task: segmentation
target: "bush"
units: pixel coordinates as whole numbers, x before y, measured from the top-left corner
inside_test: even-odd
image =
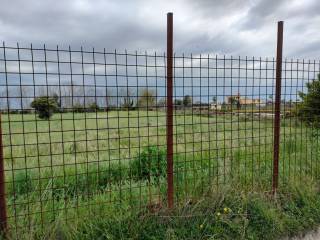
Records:
[[[156,92],[153,90],[151,90],[146,88],[142,90],[140,95],[138,99],[138,107],[143,108],[147,108],[149,110],[156,106],[157,99],[156,98]]]
[[[30,174],[25,172],[26,171],[19,171],[15,176],[15,181],[14,186],[12,189],[13,192],[18,195],[26,194],[27,193],[33,191],[33,187],[31,175]]]
[[[299,95],[302,101],[299,105],[298,103],[297,115],[301,118],[300,119],[308,124],[318,128],[320,127],[320,109],[319,105],[320,99],[320,74],[318,74],[318,79],[311,81],[313,82],[308,82],[306,85],[307,89],[307,93],[299,92]]]
[[[134,99],[133,101],[132,97],[124,97],[123,100],[123,104],[122,102],[121,107],[127,110],[131,110],[134,109],[134,104],[135,106]]]
[[[186,107],[188,107],[192,105],[193,101],[191,96],[189,95],[185,95],[183,99],[183,105]]]
[[[88,111],[90,112],[94,112],[99,111],[100,108],[99,107],[97,103],[95,102],[91,103],[88,107]]]
[[[149,146],[144,149],[143,150],[139,156],[131,163],[131,168],[133,176],[137,177],[139,179],[158,178],[166,175],[166,170],[167,166],[166,161],[166,150],[160,148],[156,146]]]
[[[79,103],[77,103],[73,105],[73,111],[77,113],[81,113],[85,112],[85,109],[83,105]]]
[[[53,114],[58,109],[58,105],[56,99],[52,97],[46,96],[42,96],[34,99],[31,104],[31,107],[35,109],[38,114],[38,117],[41,119],[50,119],[50,118]]]

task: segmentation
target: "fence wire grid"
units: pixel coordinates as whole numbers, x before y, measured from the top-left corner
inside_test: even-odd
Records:
[[[61,48],[7,46],[3,43],[0,49],[0,99],[6,205],[9,231],[18,234],[38,227],[44,228],[57,219],[67,222],[76,218],[92,217],[96,214],[107,214],[109,209],[120,207],[158,210],[166,206],[167,196],[167,169],[166,114],[167,110],[166,55],[162,53],[112,52],[83,49]],[[273,162],[273,138],[275,91],[275,58],[266,58],[174,54],[173,59],[173,152],[174,205],[182,205],[200,196],[209,188],[237,184],[245,186],[248,190],[257,189],[267,191],[271,189]],[[319,178],[319,133],[313,123],[305,123],[311,115],[297,116],[301,93],[307,93],[307,84],[314,81],[320,71],[320,61],[285,59],[282,63],[280,157],[279,164],[279,184],[282,188],[289,180],[298,180],[304,177]]]

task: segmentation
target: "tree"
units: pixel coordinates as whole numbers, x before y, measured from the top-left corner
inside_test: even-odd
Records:
[[[134,98],[134,94],[132,89],[128,88],[124,88],[120,90],[121,102],[121,106],[126,109],[129,110],[133,108],[134,108],[135,103]]]
[[[122,103],[122,107],[128,110],[132,109],[134,107],[134,103],[133,99],[131,99],[127,97],[125,98],[124,98]]]
[[[55,92],[52,96],[52,97],[55,101],[57,105],[58,109],[59,111],[61,107],[61,101],[59,95],[56,93]]]
[[[72,85],[72,100],[73,106],[76,105],[82,105],[84,109],[86,106],[86,101],[85,90],[85,86],[79,85],[81,86],[76,86]]]
[[[44,119],[48,120],[54,114],[52,113],[58,109],[58,106],[56,100],[52,97],[45,96],[41,96],[34,99],[31,104],[31,107],[35,109],[38,114],[38,116],[40,119]]]
[[[186,107],[191,106],[193,101],[191,96],[189,95],[185,95],[183,99],[183,105]]]
[[[100,107],[99,106],[96,102],[92,102],[94,103],[89,104],[88,109],[90,112],[94,112],[99,111]]]
[[[183,100],[179,99],[175,99],[174,101],[174,105],[177,106],[182,106],[183,104]]]
[[[86,112],[85,111],[85,107],[80,103],[78,102],[74,104],[73,107],[73,112],[80,113]]]
[[[115,109],[117,106],[118,99],[117,97],[117,93],[115,88],[107,88],[106,91],[105,104],[106,102],[106,110],[108,110]]]
[[[273,95],[270,95],[268,96],[269,100],[268,102],[271,103],[273,103]]]
[[[138,106],[141,107],[149,109],[155,106],[156,106],[156,95],[154,91],[147,88],[144,88],[141,92],[141,93],[138,100]]]
[[[240,110],[241,108],[240,98],[235,96],[232,96],[231,99],[231,108],[232,106],[232,105],[236,105],[237,106],[237,110]]]
[[[218,97],[214,96],[212,98],[213,103],[216,104],[217,104],[217,98]]]
[[[297,111],[297,115],[301,118],[300,119],[311,125],[312,123],[314,127],[320,128],[320,74],[318,74],[318,79],[314,80],[313,81],[306,84],[307,89],[307,93],[299,92],[299,95],[301,99],[301,101],[298,105]]]
[[[20,86],[21,102],[21,107],[23,111],[28,111],[29,105],[30,107],[31,97],[29,96],[32,96],[32,89],[28,86]]]
[[[240,110],[241,108],[241,104],[239,98],[237,101],[237,110]]]
[[[159,99],[157,105],[159,107],[166,107],[166,99],[167,98],[163,97]]]

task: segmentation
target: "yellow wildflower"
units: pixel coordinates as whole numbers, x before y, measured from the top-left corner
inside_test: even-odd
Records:
[[[231,212],[231,209],[226,207],[224,209],[224,213],[227,214]]]

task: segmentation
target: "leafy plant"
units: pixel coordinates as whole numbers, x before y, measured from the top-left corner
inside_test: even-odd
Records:
[[[156,146],[149,146],[144,149],[143,150],[135,160],[131,163],[132,174],[138,178],[141,179],[158,178],[162,176],[165,176],[166,172],[166,150],[160,148]]]
[[[185,95],[183,98],[183,105],[186,107],[188,107],[192,105],[192,97],[189,95]]]
[[[298,104],[297,114],[300,118],[301,120],[305,122],[309,125],[313,125],[313,127],[319,128],[320,126],[320,74],[318,74],[318,78],[306,84],[307,89],[307,93],[299,92],[299,95],[301,99],[302,100],[300,104]]]
[[[120,91],[119,96],[120,94],[120,99],[121,107],[127,110],[131,110],[134,109],[135,105],[135,95],[133,89],[129,88],[121,88]]]
[[[156,106],[156,94],[154,90],[151,90],[147,88],[143,89],[139,97],[138,102],[138,106],[144,108],[148,108],[148,109],[153,107]]]
[[[33,188],[32,179],[29,173],[27,173],[24,171],[20,171],[15,175],[15,179],[14,188],[13,188],[15,193],[19,195],[25,194],[31,191],[32,191]]]
[[[174,105],[177,106],[182,106],[183,104],[183,100],[179,99],[175,99],[174,101]]]
[[[75,103],[73,106],[73,111],[77,113],[81,113],[85,112],[85,108],[82,104],[78,103]]]
[[[35,109],[38,114],[38,116],[39,118],[48,120],[58,108],[58,104],[56,98],[47,96],[42,96],[34,99],[31,104],[31,107]]]
[[[125,97],[123,100],[122,107],[128,110],[133,109],[134,107],[134,100],[129,98],[130,97]]]
[[[95,102],[91,103],[88,107],[88,109],[90,112],[94,112],[99,110],[100,109],[99,105]]]

